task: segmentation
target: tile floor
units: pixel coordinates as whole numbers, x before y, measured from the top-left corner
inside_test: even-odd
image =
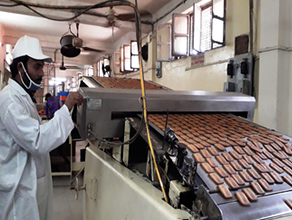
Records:
[[[79,197],[77,201],[75,198],[75,192],[74,190],[70,190],[70,177],[68,176],[54,176],[53,179],[53,190],[54,194],[53,203],[53,219],[56,220],[82,220],[83,218],[83,192],[79,193]]]
[[[54,195],[53,202],[53,220],[83,220],[83,192],[80,191],[78,200],[75,199],[75,190],[70,190],[70,176],[53,176],[53,191]],[[74,159],[73,157],[73,161],[78,162],[80,161],[80,149],[84,149],[87,143],[86,141],[78,141],[76,144],[76,154]],[[81,185],[83,184],[82,179],[82,175],[79,184]],[[78,172],[74,172],[72,176],[74,177]]]

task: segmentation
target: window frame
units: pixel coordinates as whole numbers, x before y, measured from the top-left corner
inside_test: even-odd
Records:
[[[172,14],[172,32],[171,39],[172,43],[171,50],[171,55],[175,57],[185,57],[189,56],[190,38],[190,15],[186,14],[179,14],[176,13]],[[185,37],[187,38],[186,45],[186,53],[178,53],[175,47],[175,39],[178,38],[182,38],[180,37]],[[186,18],[187,20],[186,30],[186,34],[180,33],[176,33],[176,21],[175,23],[176,18]]]
[[[158,25],[157,30],[156,48],[156,53],[157,59],[156,57],[157,62],[169,62],[174,60],[172,54],[172,42],[171,38],[172,30],[171,24],[164,24],[162,25]],[[159,46],[168,46],[169,48],[169,54],[168,59],[159,59],[159,57],[158,50]],[[168,32],[169,36],[169,42],[164,42],[160,41],[159,35],[160,36],[159,30],[163,30],[161,29],[166,28],[170,31]]]
[[[130,43],[130,66],[133,70],[134,71],[138,71],[139,69],[139,54],[137,41],[131,40]],[[133,62],[134,58],[135,56],[137,60],[138,57],[138,66],[134,66]],[[133,44],[137,44],[136,45],[137,50],[135,54],[134,51],[135,53],[134,49]]]
[[[201,2],[196,3],[193,4],[193,12],[191,15],[191,16],[193,19],[193,21],[191,29],[192,33],[191,32],[192,40],[192,44],[190,48],[190,50],[194,50],[198,53],[202,53],[215,49],[224,47],[226,44],[226,0],[221,0],[223,3],[223,17],[221,17],[217,15],[214,14],[214,0],[210,0],[203,5],[201,6],[197,6],[199,5],[197,4]],[[196,23],[195,16],[196,18],[195,13],[196,7],[200,7],[200,9],[201,11],[205,9],[206,7],[210,7],[210,3],[212,8],[211,23],[211,30],[210,32],[211,46],[209,50],[202,51],[201,48],[201,35],[200,38],[200,48],[198,51],[195,47],[195,21]],[[223,38],[222,42],[216,41],[213,38],[213,32],[214,28],[213,27],[214,19],[217,19],[222,21],[223,23]],[[219,46],[215,47],[214,44],[219,44],[222,46]],[[192,55],[197,55],[195,54],[190,51],[191,56]],[[200,20],[200,24],[201,26],[202,19],[201,17]]]

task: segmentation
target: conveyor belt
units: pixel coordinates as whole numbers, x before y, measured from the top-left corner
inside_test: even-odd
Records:
[[[210,194],[213,194],[213,198],[218,205],[236,201],[235,192],[241,192],[243,188],[250,188],[256,192],[251,186],[251,182],[259,182],[260,180],[252,176],[248,170],[254,170],[259,176],[261,180],[266,178],[271,182],[267,185],[272,189],[264,189],[264,195],[257,194],[258,198],[291,190],[292,182],[287,181],[284,176],[292,177],[292,157],[291,159],[292,152],[291,139],[287,137],[255,124],[248,121],[231,115],[223,114],[169,114],[168,123],[168,127],[172,128],[178,137],[180,143],[184,143],[192,153],[201,155],[203,159],[197,169],[197,173],[207,185]],[[220,177],[222,184],[226,185],[234,196],[230,199],[225,199],[218,190],[217,185],[210,177],[210,173],[215,173],[220,176],[215,170],[215,166],[223,168],[227,173],[228,177]],[[160,129],[164,131],[166,115],[154,114],[149,114],[149,121]],[[234,179],[235,175],[239,175],[243,181],[243,183],[236,181],[237,185],[233,187],[227,184],[226,178]],[[213,166],[209,174],[203,167],[202,164]],[[218,155],[223,157],[227,163],[224,165],[218,161]],[[226,165],[229,165],[233,168],[231,173],[226,170]],[[277,170],[271,164],[277,164],[282,170]],[[249,176],[250,180],[244,178],[243,173]],[[277,175],[281,178],[276,179],[270,174]],[[214,154],[214,150],[218,153],[217,158]],[[206,158],[211,158],[215,164],[210,163],[210,159]],[[244,162],[245,167],[241,166],[242,162]],[[250,204],[255,207],[255,202]]]
[[[140,79],[120,78],[114,78],[98,77],[94,76],[96,77],[93,77],[96,81],[100,83],[103,87],[107,88],[126,89],[141,89]],[[148,90],[168,90],[164,87],[160,85],[156,84],[155,84],[152,82],[145,81],[145,89]]]

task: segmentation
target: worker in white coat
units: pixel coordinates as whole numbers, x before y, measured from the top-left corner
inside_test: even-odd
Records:
[[[42,124],[35,105],[32,100],[30,94],[39,88],[44,74],[43,70],[44,62],[52,62],[52,59],[44,55],[38,39],[25,36],[18,40],[12,52],[13,61],[10,67],[12,75],[8,82],[8,84],[0,93],[0,201],[0,220],[50,220],[52,213],[52,183],[49,152],[65,142],[74,126],[69,112],[75,104],[80,105],[84,98],[77,92],[69,94],[64,105],[55,113],[55,117],[47,123]]]

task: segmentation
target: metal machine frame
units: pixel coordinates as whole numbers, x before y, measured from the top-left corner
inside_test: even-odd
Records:
[[[89,130],[99,137],[107,138],[114,137],[123,137],[124,133],[124,116],[135,115],[142,112],[141,94],[140,90],[111,89],[101,88],[80,88],[80,92],[84,98],[84,102],[82,106],[78,107],[77,118],[77,127],[82,138],[93,138],[88,131]],[[194,112],[213,112],[230,113],[242,116],[250,120],[253,120],[255,101],[254,97],[236,93],[213,92],[195,91],[188,92],[186,91],[147,91],[147,111],[150,113],[165,113],[168,111],[173,113]]]

